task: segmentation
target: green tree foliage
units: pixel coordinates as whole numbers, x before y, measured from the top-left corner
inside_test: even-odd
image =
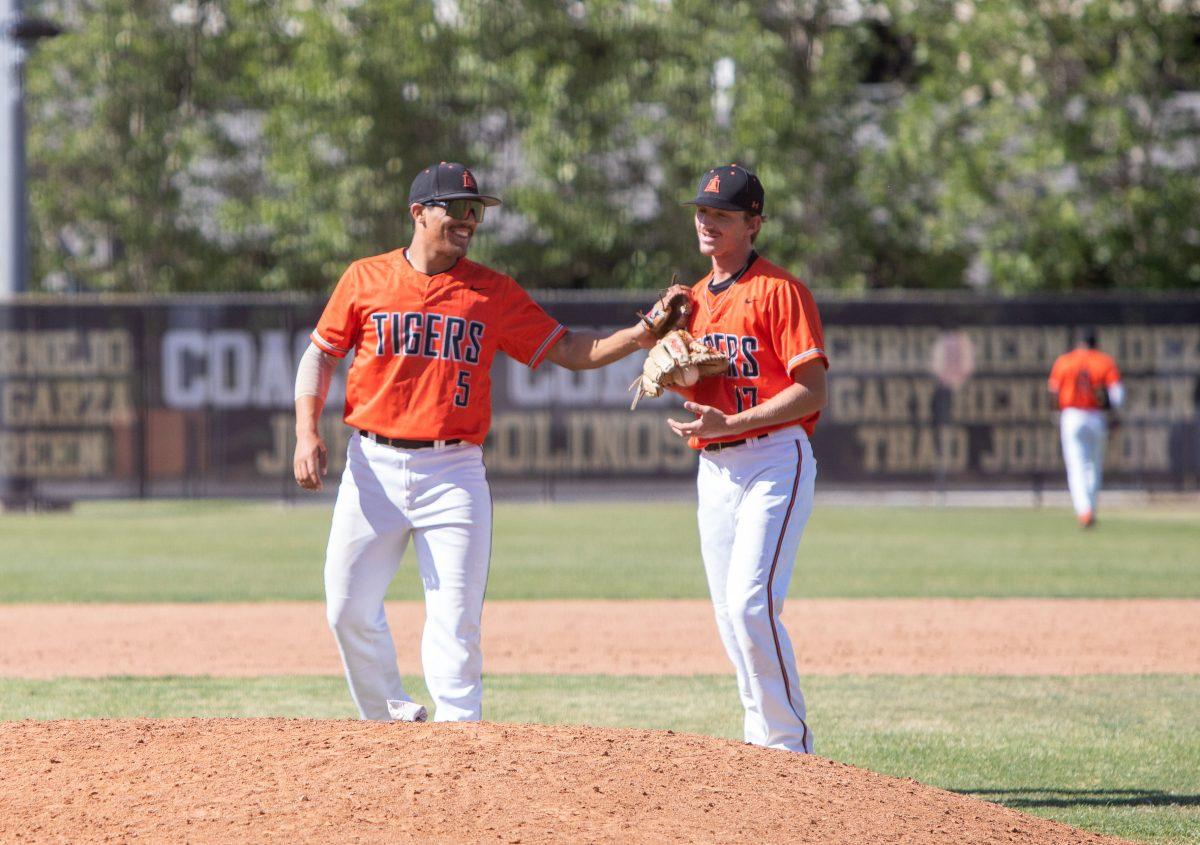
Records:
[[[220,120],[241,102],[245,79],[225,76],[224,68],[239,65],[248,41],[222,25],[218,7],[201,7],[191,23],[173,23],[167,7],[152,0],[94,0],[55,9],[71,33],[41,46],[27,69],[30,174],[29,181],[33,214],[35,271],[38,279],[55,272],[84,287],[105,290],[166,291],[224,287],[220,280],[240,259],[241,237],[214,231],[219,221],[205,219],[199,201],[244,154],[230,139]]]
[[[510,272],[528,286],[661,287],[675,269],[691,279],[703,272],[686,200],[707,167],[735,160],[757,170],[766,186],[768,220],[759,247],[820,288],[989,286],[1001,290],[1200,287],[1200,104],[1200,24],[1200,0],[1082,0],[834,3],[812,0],[341,0],[78,0],[42,5],[71,32],[42,46],[27,65],[36,280],[102,290],[327,290],[352,258],[392,249],[408,240],[407,186],[420,166],[443,159],[466,161],[506,204],[478,233],[472,256]]]
[[[911,44],[916,76],[888,114],[884,132],[890,142],[864,155],[859,188],[883,221],[880,245],[912,243],[920,256],[917,267],[943,256],[970,263],[997,288],[1015,291],[1084,288],[1162,288],[1200,285],[1200,100],[1186,100],[1200,94],[1200,9],[1165,3],[1046,0],[1037,4],[962,1],[956,3],[894,4],[893,29]],[[897,280],[912,287],[930,283],[911,277]]]

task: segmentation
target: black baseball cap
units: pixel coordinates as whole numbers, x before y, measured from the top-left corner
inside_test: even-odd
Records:
[[[434,200],[471,199],[481,201],[486,208],[501,204],[501,200],[496,197],[480,194],[476,179],[469,169],[459,163],[442,162],[425,168],[417,174],[410,187],[409,204],[419,204]]]
[[[765,197],[764,190],[757,176],[742,166],[735,164],[731,164],[710,169],[700,180],[695,199],[682,203],[731,210],[739,210],[760,216],[763,212]]]

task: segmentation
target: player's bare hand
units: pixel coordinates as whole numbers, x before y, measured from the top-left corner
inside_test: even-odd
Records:
[[[318,434],[298,435],[294,461],[294,473],[298,485],[307,490],[320,491],[323,487],[322,479],[327,473],[327,448]]]
[[[740,433],[741,429],[733,422],[730,416],[713,407],[689,401],[684,404],[685,409],[696,414],[698,418],[689,422],[680,422],[668,417],[667,423],[676,434],[683,438],[694,436],[702,438],[714,438]]]

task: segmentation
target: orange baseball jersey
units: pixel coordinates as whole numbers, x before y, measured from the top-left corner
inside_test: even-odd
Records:
[[[708,288],[711,272],[693,286],[692,293],[696,305],[688,328],[693,336],[731,356],[731,364],[727,375],[710,377],[681,392],[693,401],[733,414],[772,398],[794,382],[792,372],[799,365],[818,358],[828,369],[828,360],[823,347],[823,329],[815,302],[807,287],[784,270],[759,256],[736,283],[716,294]],[[697,450],[712,442],[750,437],[795,424],[791,421],[757,428],[741,434],[705,439],[691,437],[688,444]],[[797,421],[810,436],[820,415],[818,411]]]
[[[1088,410],[1100,410],[1095,391],[1100,387],[1109,387],[1120,381],[1121,377],[1115,362],[1109,355],[1090,348],[1077,348],[1058,357],[1053,365],[1048,382],[1049,388],[1058,394],[1059,408],[1076,408]]]
[[[497,349],[534,369],[567,330],[538,306],[512,278],[463,258],[446,272],[430,276],[413,269],[402,249],[354,262],[340,279],[311,337],[320,349],[339,358],[356,350],[346,385],[345,421],[348,425],[389,437],[433,440],[457,438],[482,445],[491,421],[490,368]]]

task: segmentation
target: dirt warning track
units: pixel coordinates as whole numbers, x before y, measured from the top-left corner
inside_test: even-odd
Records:
[[[1200,600],[880,599],[790,601],[784,611],[802,674],[954,674],[1033,675],[1200,673]],[[341,674],[340,662],[320,603],[255,604],[61,605],[0,605],[0,677],[212,675],[225,676]],[[682,675],[730,673],[707,601],[490,601],[484,606],[484,654],[488,673]],[[403,672],[420,672],[419,644],[424,615],[421,603],[395,602],[387,608]]]

